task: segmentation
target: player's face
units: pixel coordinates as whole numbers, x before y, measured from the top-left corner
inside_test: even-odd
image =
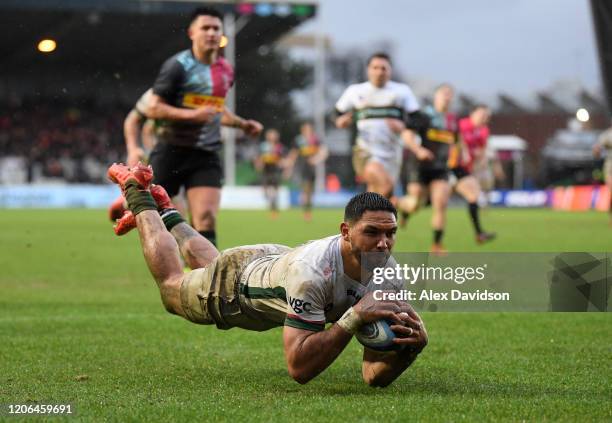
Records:
[[[382,58],[373,58],[370,62],[367,69],[367,74],[369,82],[378,87],[382,87],[390,80],[391,76],[391,65],[386,59]]]
[[[190,25],[188,33],[194,48],[201,52],[213,50],[217,50],[219,47],[222,35],[222,23],[220,19],[216,17],[205,15],[200,15]]]
[[[443,86],[436,91],[434,95],[434,107],[439,111],[447,111],[450,107],[450,105],[453,99],[454,93],[453,89],[447,86]]]
[[[349,240],[352,252],[360,263],[364,265],[362,258],[362,253],[377,253],[366,256],[367,268],[383,266],[389,257],[395,242],[397,227],[396,217],[392,213],[385,211],[366,211],[360,220],[349,226]]]
[[[280,138],[279,132],[275,130],[267,130],[265,136],[266,140],[271,143],[275,143],[279,142]]]
[[[486,108],[477,108],[472,114],[472,120],[475,126],[482,126],[487,125],[490,117],[490,111]]]

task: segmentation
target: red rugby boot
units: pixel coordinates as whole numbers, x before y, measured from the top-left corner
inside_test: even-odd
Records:
[[[116,224],[113,227],[114,231],[116,235],[121,236],[127,233],[133,229],[137,227],[136,219],[132,212],[128,210],[126,210],[121,218],[116,220]]]
[[[131,168],[123,164],[119,164],[115,163],[109,167],[107,174],[108,178],[113,182],[119,185],[123,193],[125,190],[126,183],[131,180],[135,181],[138,185],[138,188],[142,190],[148,190],[153,178],[153,171],[151,166],[146,166],[139,162],[137,165]]]
[[[109,217],[112,222],[115,222],[116,220],[121,218],[126,209],[125,206],[125,200],[122,194],[118,198],[113,201],[109,207],[108,211],[109,213]]]
[[[176,209],[176,206],[172,203],[171,199],[165,189],[160,185],[153,184],[150,189],[151,194],[153,197],[158,207],[158,212],[166,209]]]

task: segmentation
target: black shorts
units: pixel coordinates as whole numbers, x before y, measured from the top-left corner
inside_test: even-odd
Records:
[[[222,168],[220,158],[217,152],[205,151],[190,147],[176,146],[162,142],[158,142],[151,153],[149,161],[154,171],[154,183],[163,186],[171,197],[177,195],[182,185],[187,189],[194,187],[206,187],[221,188],[222,182]]]
[[[309,164],[305,161],[304,162],[301,171],[301,179],[302,183],[309,183],[313,184],[315,182],[316,176],[316,167]]]
[[[428,186],[432,181],[437,180],[443,180],[448,181],[448,169],[419,169],[418,174],[418,180],[422,185]]]
[[[276,166],[264,166],[262,173],[262,185],[267,186],[276,187],[280,184],[281,176],[281,169]]]
[[[462,167],[456,167],[451,170],[457,179],[458,180],[471,175],[471,173],[466,169]]]

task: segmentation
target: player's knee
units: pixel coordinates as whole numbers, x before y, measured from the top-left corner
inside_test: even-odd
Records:
[[[215,227],[216,221],[216,214],[211,210],[204,210],[193,217],[194,221],[194,225],[197,230],[211,230]]]
[[[179,277],[172,277],[165,280],[159,285],[162,303],[167,312],[177,315],[181,315],[180,288],[182,279],[182,275]]]

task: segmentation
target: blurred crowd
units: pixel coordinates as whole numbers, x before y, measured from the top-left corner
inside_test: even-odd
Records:
[[[100,183],[105,182],[105,172],[109,163],[124,160],[125,146],[122,133],[122,124],[128,106],[116,105],[103,107],[90,102],[80,102],[76,104],[63,104],[51,101],[25,101],[0,105],[0,159],[5,169],[12,169],[8,177],[5,171],[3,179],[10,178],[12,182],[30,183],[59,181],[63,182]]]

